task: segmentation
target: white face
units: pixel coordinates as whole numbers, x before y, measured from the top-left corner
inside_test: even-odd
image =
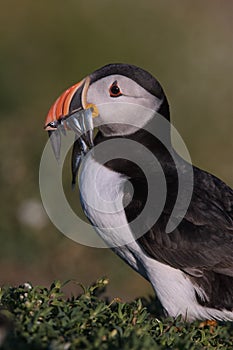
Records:
[[[121,75],[112,75],[101,79],[91,84],[87,93],[87,102],[94,104],[97,106],[100,115],[94,119],[95,126],[98,126],[105,136],[129,135],[136,131],[137,128],[143,128],[157,112],[162,102],[162,101],[150,93],[141,86],[131,79]],[[101,124],[108,124],[105,126],[101,127]],[[114,123],[118,123],[117,127]]]

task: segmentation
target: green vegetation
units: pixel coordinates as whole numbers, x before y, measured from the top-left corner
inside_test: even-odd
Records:
[[[104,278],[99,280],[89,288],[82,287],[82,293],[77,297],[65,298],[59,281],[53,283],[50,288],[38,286],[34,287],[27,283],[18,287],[4,287],[1,291],[0,336],[7,330],[7,335],[2,349],[6,350],[49,349],[55,350],[90,349],[132,350],[187,349],[233,349],[233,325],[229,323],[215,326],[213,325],[207,326],[199,322],[188,324],[180,320],[157,318],[148,311],[150,303],[139,299],[129,303],[124,303],[117,299],[109,300],[103,296],[108,280]]]

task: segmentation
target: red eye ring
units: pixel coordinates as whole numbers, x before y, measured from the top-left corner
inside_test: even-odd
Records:
[[[117,81],[114,81],[111,86],[110,85],[109,92],[111,97],[118,97],[122,95],[120,88],[118,85]]]

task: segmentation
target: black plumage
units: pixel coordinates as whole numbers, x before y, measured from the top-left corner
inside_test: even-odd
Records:
[[[213,175],[189,164],[176,154],[171,145],[168,149],[155,138],[144,130],[140,130],[131,136],[121,136],[141,143],[154,153],[159,161],[165,175],[167,184],[167,195],[165,207],[156,224],[141,237],[136,240],[146,254],[158,261],[183,271],[192,282],[204,290],[206,299],[197,295],[198,302],[202,305],[219,309],[233,310],[233,190],[222,181]],[[129,177],[134,189],[134,196],[125,211],[129,224],[142,212],[147,199],[147,182],[144,174],[137,166],[126,160],[114,159],[104,165]],[[166,234],[166,227],[176,200],[178,188],[178,179],[176,167],[174,161],[174,156],[185,171],[193,170],[194,182],[192,198],[187,211],[182,221],[174,231]],[[153,79],[149,76],[146,80],[144,74],[137,73],[132,76],[130,70],[125,67],[128,76],[140,83],[152,93],[158,95],[161,91],[156,85],[152,83]],[[169,120],[169,109],[166,97],[160,108],[160,113]],[[96,144],[105,141],[106,137],[99,132],[95,140]],[[94,74],[94,80],[99,78],[100,74],[106,74],[105,70]],[[138,154],[139,159],[145,154]],[[115,72],[114,66],[111,71]],[[127,188],[125,194],[127,197]]]
[[[168,188],[167,193],[166,204],[159,219],[153,227],[149,229],[147,233],[137,239],[138,243],[149,256],[163,263],[183,271],[191,281],[205,291],[207,298],[203,300],[197,295],[198,302],[202,305],[229,310],[233,310],[233,190],[218,178],[193,166],[194,184],[192,198],[186,214],[176,229],[170,233],[166,233],[166,226],[172,212],[177,195],[178,185],[177,171],[172,158],[162,147],[153,151],[159,160],[166,178]],[[129,223],[135,219],[142,211],[147,199],[147,182],[144,174],[139,168],[128,161],[116,159],[105,164],[108,168],[128,176],[134,188],[134,195],[129,205],[124,209]],[[182,166],[190,166],[177,155]],[[148,137],[145,136],[146,143],[149,148]],[[136,134],[130,138],[138,139]],[[152,149],[157,142],[152,142]],[[100,134],[97,139],[101,140]]]

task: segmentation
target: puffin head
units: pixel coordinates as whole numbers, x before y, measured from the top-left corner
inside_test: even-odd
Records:
[[[169,106],[166,97],[160,84],[150,73],[136,66],[127,64],[109,64],[97,70],[67,90],[58,98],[50,109],[45,122],[45,130],[51,131],[56,130],[58,124],[77,111],[84,110],[91,107],[94,126],[99,128],[100,132],[106,137],[113,136],[124,136],[132,134],[136,132],[137,128],[143,128],[157,112],[169,121]]]
[[[93,145],[93,127],[97,127],[99,130],[98,136],[95,140],[96,143],[103,139],[115,137],[122,137],[139,138],[144,141],[145,145],[158,150],[161,145],[143,128],[160,119],[154,117],[158,114],[169,121],[169,106],[166,97],[160,84],[151,74],[142,69],[132,65],[124,64],[109,64],[97,70],[85,78],[80,82],[67,89],[55,102],[50,109],[45,122],[45,128],[49,133],[50,138],[55,156],[59,160],[60,156],[61,142],[60,125],[62,132],[65,129],[70,129],[75,131],[76,137],[73,147],[72,158],[72,172],[73,178],[72,182],[75,186],[76,177],[83,157]],[[168,126],[162,131],[166,136],[168,145],[170,142],[170,133],[169,122]]]

